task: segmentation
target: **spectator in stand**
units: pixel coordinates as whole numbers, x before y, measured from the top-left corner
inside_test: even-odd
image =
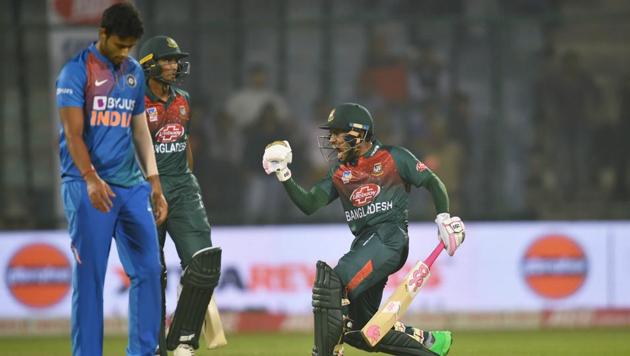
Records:
[[[358,97],[362,103],[371,107],[373,111],[381,111],[396,131],[391,133],[396,138],[393,142],[402,142],[407,131],[409,120],[409,104],[410,100],[409,81],[409,72],[407,60],[403,56],[397,55],[390,48],[388,34],[385,30],[376,30],[368,43],[368,51],[365,63],[358,80]]]
[[[439,98],[443,91],[444,83],[446,78],[445,71],[445,65],[431,44],[427,43],[421,43],[413,52],[411,63],[411,67],[415,82],[418,90],[420,99],[429,98]]]
[[[205,164],[213,176],[210,181],[215,188],[203,189],[210,192],[208,202],[209,209],[214,219],[221,224],[232,217],[240,216],[242,210],[243,192],[242,163],[245,144],[243,132],[239,130],[231,116],[225,111],[220,111],[214,115],[214,119],[210,121],[207,130],[207,147],[209,159]],[[218,176],[216,172],[223,172]],[[215,189],[218,185],[222,189]],[[226,221],[233,224],[233,221]]]
[[[538,85],[541,104],[541,116],[539,120],[540,126],[536,129],[542,135],[545,156],[551,160],[549,166],[554,170],[554,190],[560,195],[556,198],[564,200],[575,200],[581,195],[592,181],[590,169],[587,163],[590,157],[592,141],[591,132],[596,121],[600,100],[600,93],[591,74],[584,67],[579,53],[572,51],[567,51],[561,56],[559,65],[553,65],[546,68],[545,76],[541,77]]]
[[[284,213],[282,206],[286,200],[282,193],[283,187],[268,179],[260,169],[260,151],[264,151],[267,143],[291,136],[291,132],[280,118],[276,107],[271,101],[263,105],[260,115],[246,129],[244,133],[245,151],[242,172],[244,182],[242,186],[245,192],[243,203],[243,218],[245,223],[254,224],[277,222],[279,215]]]
[[[282,121],[288,120],[289,109],[286,100],[279,94],[270,88],[267,68],[261,64],[254,64],[248,69],[246,87],[236,92],[227,100],[226,111],[233,119],[235,124],[238,129],[243,130],[257,119],[262,112],[264,106],[270,103],[274,106],[277,118]]]

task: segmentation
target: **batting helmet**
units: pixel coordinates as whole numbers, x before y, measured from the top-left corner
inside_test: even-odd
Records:
[[[189,53],[181,51],[177,43],[170,37],[161,35],[159,36],[155,36],[146,41],[140,49],[140,58],[139,62],[142,66],[146,76],[154,78],[161,81],[165,81],[162,77],[161,68],[158,64],[158,59],[175,58],[178,62],[178,67],[176,75],[176,79],[189,73],[189,62],[182,62],[181,59],[189,56]]]
[[[372,116],[366,108],[359,104],[353,103],[344,103],[335,107],[330,113],[326,124],[320,126],[320,128],[329,130],[334,129],[339,129],[345,131],[358,130],[362,130],[366,132],[366,139],[370,140],[374,132],[374,125]]]

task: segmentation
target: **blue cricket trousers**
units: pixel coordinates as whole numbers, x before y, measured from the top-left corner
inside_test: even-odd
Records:
[[[161,303],[160,278],[161,270],[156,229],[150,203],[150,185],[146,182],[130,187],[110,186],[116,195],[113,199],[113,206],[109,213],[102,213],[92,206],[89,200],[86,183],[82,181],[62,182],[61,192],[75,259],[72,283],[73,287],[72,302],[72,342],[73,356],[102,356],[103,336],[103,295],[104,281],[112,236],[115,240],[120,260],[131,281],[129,296],[128,346],[126,352],[128,356],[153,356],[157,345],[160,326]]]

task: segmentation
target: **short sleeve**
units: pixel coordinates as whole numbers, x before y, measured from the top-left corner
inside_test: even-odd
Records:
[[[404,182],[411,184],[417,187],[423,186],[429,178],[433,176],[432,171],[422,162],[406,149],[401,147],[391,147],[391,153],[396,163],[400,175]]]
[[[65,107],[84,107],[85,99],[85,88],[87,77],[85,67],[76,61],[70,61],[62,69],[56,81],[56,102],[58,108]]]
[[[136,85],[138,86],[134,109],[132,115],[134,116],[143,113],[145,110],[145,81],[144,72],[139,68],[136,72]]]

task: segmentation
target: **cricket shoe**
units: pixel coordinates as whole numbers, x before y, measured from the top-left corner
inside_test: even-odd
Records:
[[[194,356],[195,352],[194,348],[190,345],[186,344],[179,344],[175,350],[174,351],[173,356]]]
[[[396,321],[393,327],[393,329],[400,332],[405,333],[410,337],[420,343],[424,343],[424,331],[413,327],[407,326],[403,323],[399,321]]]
[[[429,350],[437,354],[437,355],[444,356],[448,355],[452,342],[452,336],[450,331],[432,331],[431,333],[433,337],[433,344],[429,348]]]

